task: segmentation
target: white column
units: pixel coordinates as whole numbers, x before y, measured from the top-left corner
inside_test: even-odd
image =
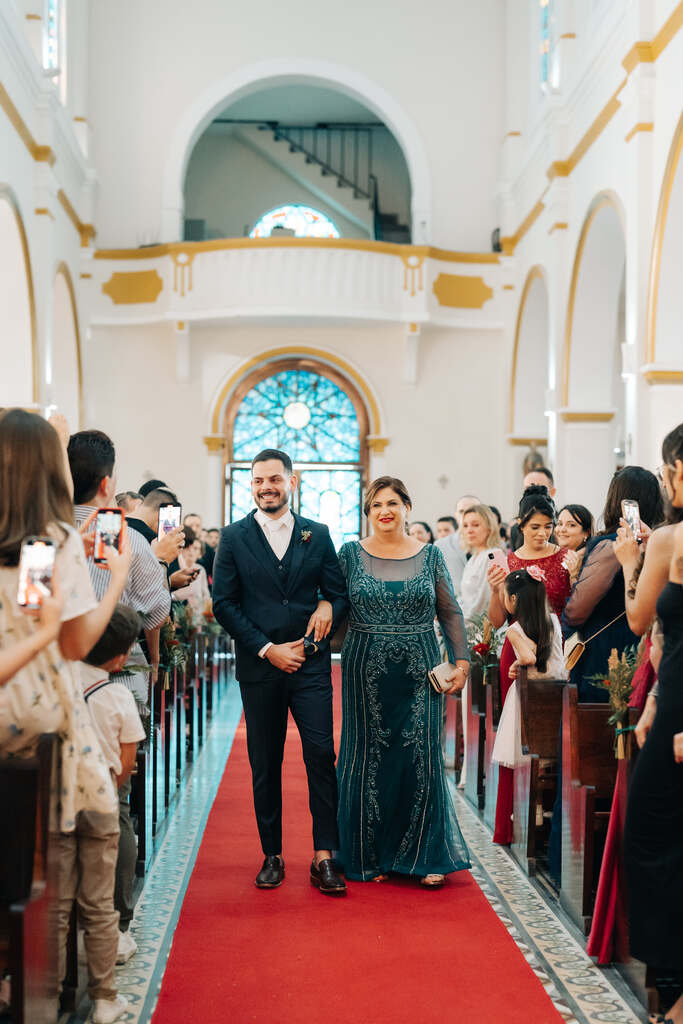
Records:
[[[606,492],[614,470],[613,435],[614,412],[610,410],[601,412],[573,412],[569,410],[560,410],[558,418],[556,487],[563,503],[580,503],[589,508],[597,520],[603,510]]]
[[[225,444],[225,440],[222,435],[211,435],[204,438],[206,453],[204,457],[206,486],[205,487],[205,500],[202,512],[204,522],[211,526],[216,525],[220,526],[224,525],[223,510],[225,489],[223,453]]]
[[[650,381],[644,384],[645,390],[643,398],[643,407],[649,423],[649,435],[647,448],[641,452],[642,465],[653,470],[661,464],[661,444],[664,437],[683,420],[683,370],[672,371],[649,369],[641,379]]]

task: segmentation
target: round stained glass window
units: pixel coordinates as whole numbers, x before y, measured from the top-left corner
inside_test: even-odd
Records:
[[[330,218],[321,212],[307,206],[295,204],[289,204],[274,209],[261,216],[250,232],[250,237],[255,238],[269,237],[280,229],[286,229],[288,233],[293,231],[295,237],[325,238],[340,238],[340,232]]]
[[[309,423],[311,418],[311,414],[307,405],[303,402],[291,402],[285,407],[283,415],[286,424],[291,428],[295,430],[299,430],[305,428]]]

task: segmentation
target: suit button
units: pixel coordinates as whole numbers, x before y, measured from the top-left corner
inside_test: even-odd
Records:
[[[288,603],[288,599],[283,599],[282,604],[284,605],[282,606],[287,606],[289,602]]]
[[[283,565],[279,565],[278,568],[280,572],[284,571],[284,567]]]

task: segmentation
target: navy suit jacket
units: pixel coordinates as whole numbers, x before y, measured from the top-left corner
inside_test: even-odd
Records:
[[[346,613],[348,606],[345,580],[327,526],[296,516],[292,539],[293,548],[289,572],[285,580],[281,579],[274,560],[264,546],[260,525],[255,521],[255,510],[245,518],[222,529],[214,564],[213,593],[213,611],[216,619],[235,640],[236,654],[236,675],[241,684],[276,679],[283,674],[265,659],[259,658],[258,653],[269,641],[276,644],[294,641],[304,636],[310,616],[316,608],[320,595],[332,604],[334,620],[330,637]],[[331,656],[329,638],[320,645],[317,655],[309,655],[298,672],[304,675],[330,671]],[[310,531],[309,540],[302,539],[302,531]]]

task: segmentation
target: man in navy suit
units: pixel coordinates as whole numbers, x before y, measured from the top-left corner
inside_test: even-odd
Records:
[[[346,886],[332,859],[332,851],[338,848],[337,817],[337,790],[332,713],[331,658],[328,639],[347,610],[346,585],[327,526],[293,515],[289,504],[297,483],[288,454],[269,448],[256,456],[252,464],[252,494],[257,507],[249,516],[223,529],[214,564],[213,601],[214,615],[236,642],[236,670],[243,701],[256,816],[265,859],[254,883],[260,888],[276,888],[283,882],[281,771],[289,710],[299,730],[307,773],[313,828],[314,856],[309,879],[325,894],[344,895]]]

